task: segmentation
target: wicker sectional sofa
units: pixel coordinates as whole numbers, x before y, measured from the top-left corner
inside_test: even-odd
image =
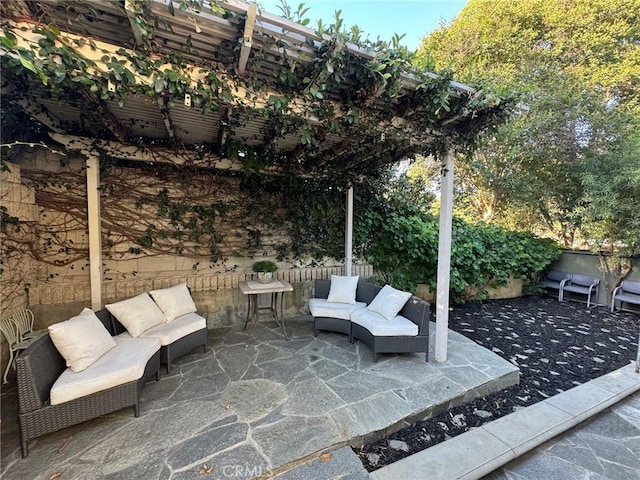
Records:
[[[384,318],[376,312],[367,308],[384,288],[365,281],[358,281],[355,296],[355,303],[346,303],[330,301],[331,280],[315,280],[313,297],[309,302],[309,307],[314,320],[314,329],[316,337],[320,330],[347,334],[352,344],[357,338],[372,348],[376,362],[380,353],[406,353],[425,352],[425,361],[428,361],[430,304],[412,294],[396,315],[391,318]]]
[[[56,384],[70,370],[52,340],[50,334],[46,334],[37,340],[20,354],[16,361],[18,390],[18,414],[22,457],[28,456],[28,442],[33,439],[133,405],[135,417],[139,416],[139,400],[140,392],[145,383],[154,377],[159,380],[160,358],[160,345],[157,339],[144,339],[140,342],[135,339],[116,339],[116,346],[80,374],[79,387],[92,389],[92,376],[97,378],[100,371],[103,376],[121,377],[118,367],[113,366],[117,359],[126,358],[126,370],[134,369],[141,373],[139,377],[125,381],[97,391],[68,400],[69,388],[75,392],[70,395],[78,393],[77,386],[63,387],[54,391]],[[56,393],[60,402],[51,397]],[[135,377],[139,374],[128,372]]]
[[[27,457],[29,441],[38,437],[133,405],[135,416],[139,416],[139,397],[142,387],[154,376],[159,380],[161,363],[166,365],[168,374],[173,360],[201,346],[206,353],[207,333],[206,320],[195,312],[195,307],[185,284],[145,293],[110,305],[96,312],[85,308],[77,317],[49,326],[49,333],[37,340],[20,354],[17,360],[19,422],[22,456]]]
[[[197,314],[195,305],[185,282],[171,287],[152,291],[118,302],[106,305],[106,310],[97,313],[103,316],[103,322],[110,322],[112,332],[116,335],[129,335],[142,338],[155,338],[159,340],[161,345],[161,363],[165,365],[168,374],[172,361],[201,346],[206,353],[208,332],[205,318]]]
[[[205,319],[199,315],[192,313],[180,317],[170,322],[160,324],[152,327],[140,336],[144,338],[157,338],[161,344],[160,355],[160,362],[166,367],[166,372],[170,373],[171,363],[177,359],[199,347],[206,353],[208,332]],[[127,330],[108,310],[104,309],[95,313],[99,316],[103,316],[105,322],[110,322],[114,335],[128,335]]]

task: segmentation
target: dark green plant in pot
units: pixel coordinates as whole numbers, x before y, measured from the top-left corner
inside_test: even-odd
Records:
[[[257,273],[257,277],[259,282],[264,283],[270,283],[273,279],[273,273],[278,269],[277,265],[273,261],[269,260],[261,260],[263,261],[258,261],[253,264],[253,271]]]
[[[263,261],[258,261],[254,263],[252,268],[254,272],[271,273],[275,272],[278,268],[276,264],[272,261],[268,260],[261,260]]]

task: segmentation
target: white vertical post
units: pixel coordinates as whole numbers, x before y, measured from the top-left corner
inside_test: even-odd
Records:
[[[439,230],[438,263],[437,272],[436,315],[435,361],[440,362],[445,362],[447,358],[448,324],[449,308],[449,295],[451,252],[452,226],[453,192],[454,162],[454,154],[450,149],[445,156],[441,185],[441,200]]]
[[[102,261],[101,226],[100,197],[100,179],[99,158],[94,155],[88,155],[86,163],[87,167],[86,173],[87,179],[87,199],[89,246],[90,275],[91,295],[91,306],[94,311],[102,308],[102,292],[103,288]]]
[[[353,186],[349,185],[347,192],[346,217],[345,244],[345,276],[352,276],[352,268],[353,254],[352,250],[353,224]]]

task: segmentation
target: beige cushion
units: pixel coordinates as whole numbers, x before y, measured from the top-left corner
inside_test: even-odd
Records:
[[[166,321],[165,315],[146,292],[135,297],[116,303],[105,305],[109,312],[115,316],[118,320],[127,330],[132,337],[138,337],[146,330],[156,325]]]
[[[144,338],[132,338],[128,335],[124,336],[120,335],[113,338],[116,344],[115,348],[110,350],[84,371],[75,373],[68,368],[61,374],[52,387],[50,395],[50,401],[52,405],[63,403],[126,383],[140,379],[150,358],[159,350],[160,346],[158,339]]]
[[[80,372],[86,369],[107,352],[116,346],[115,341],[92,310],[85,308],[80,314],[68,320],[49,326],[48,330],[53,343],[64,359],[68,367],[74,372]]]
[[[332,275],[327,301],[333,303],[342,303],[354,305],[356,302],[356,293],[359,276],[344,276]]]
[[[357,309],[366,307],[366,304],[362,302],[357,302],[356,304],[352,305],[344,303],[332,303],[325,299],[315,298],[311,298],[309,301],[309,307],[312,317],[325,317],[349,320],[351,313]]]
[[[388,320],[381,315],[366,308],[355,310],[351,315],[351,322],[358,324],[364,327],[375,336],[417,336],[419,332],[418,326],[410,320],[400,315],[395,316],[391,321]]]
[[[400,311],[411,296],[411,293],[398,290],[386,284],[378,293],[366,308],[372,311],[378,313],[388,320],[393,320]]]
[[[153,299],[165,315],[167,321],[171,321],[186,314],[198,311],[185,282],[171,287],[157,290],[153,290],[149,292]]]
[[[149,329],[142,333],[141,337],[146,338],[157,338],[162,346],[166,346],[196,331],[206,328],[206,319],[195,313],[188,313],[170,322],[157,325]]]

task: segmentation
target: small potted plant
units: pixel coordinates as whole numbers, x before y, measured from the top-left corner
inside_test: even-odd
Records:
[[[273,273],[278,269],[277,265],[273,261],[269,260],[261,260],[263,261],[258,261],[253,264],[253,271],[257,273],[258,281],[261,283],[270,283],[273,279]]]

